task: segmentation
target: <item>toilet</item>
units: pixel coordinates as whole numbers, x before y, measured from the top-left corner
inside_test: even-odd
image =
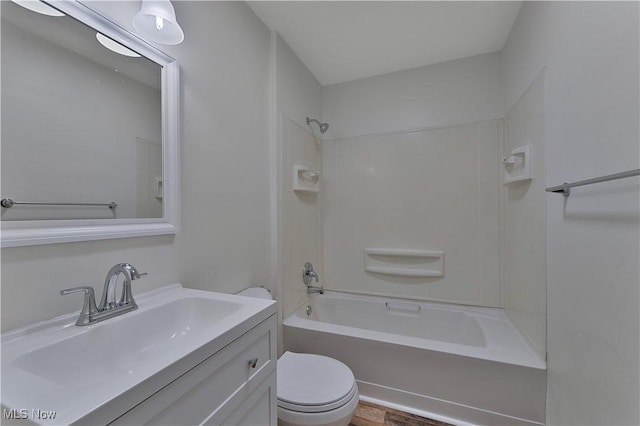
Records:
[[[329,357],[314,354],[296,353],[287,351],[279,358],[277,366],[277,409],[279,426],[348,426],[359,401],[359,394],[353,373],[344,363]],[[272,299],[271,293],[266,289],[261,287],[252,287],[236,294],[243,296],[265,298]]]

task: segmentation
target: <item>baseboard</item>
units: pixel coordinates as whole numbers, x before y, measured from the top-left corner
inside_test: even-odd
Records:
[[[400,410],[409,413],[459,426],[491,425],[496,426],[503,425],[514,426],[518,425],[527,426],[544,426],[542,423],[531,421],[456,403],[423,395],[417,394],[362,381],[357,381],[361,400],[383,406]]]

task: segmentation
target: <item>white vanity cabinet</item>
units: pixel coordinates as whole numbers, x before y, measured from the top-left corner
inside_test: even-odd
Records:
[[[77,312],[2,334],[1,392],[3,412],[20,424],[61,425],[151,424],[156,425],[226,424],[260,426],[276,424],[276,351],[277,307],[275,301],[185,288],[177,282],[136,296],[138,309],[100,323],[84,327],[75,326]],[[39,417],[27,407],[52,412],[55,416]]]
[[[277,425],[276,366],[277,362],[276,345],[277,315],[272,315],[182,375],[109,424],[116,425],[194,425],[198,424],[215,425]]]

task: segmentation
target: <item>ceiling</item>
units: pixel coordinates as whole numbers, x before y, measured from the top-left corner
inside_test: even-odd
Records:
[[[272,30],[277,31],[323,86],[377,75],[501,50],[512,27],[521,5],[520,1],[497,1],[493,2],[475,1],[256,1],[247,3],[263,22]]]

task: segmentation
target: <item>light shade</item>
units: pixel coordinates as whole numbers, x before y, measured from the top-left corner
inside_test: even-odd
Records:
[[[25,8],[38,13],[49,16],[57,16],[55,17],[65,16],[65,14],[50,6],[38,0],[11,0],[15,3]]]
[[[97,31],[96,36],[97,40],[105,47],[110,50],[121,55],[129,57],[141,57],[141,55],[133,51],[98,32]]]
[[[169,0],[142,0],[141,10],[133,17],[133,26],[138,33],[149,40],[157,43],[169,45],[175,45],[181,43],[184,39],[184,33],[177,21],[174,8]]]

